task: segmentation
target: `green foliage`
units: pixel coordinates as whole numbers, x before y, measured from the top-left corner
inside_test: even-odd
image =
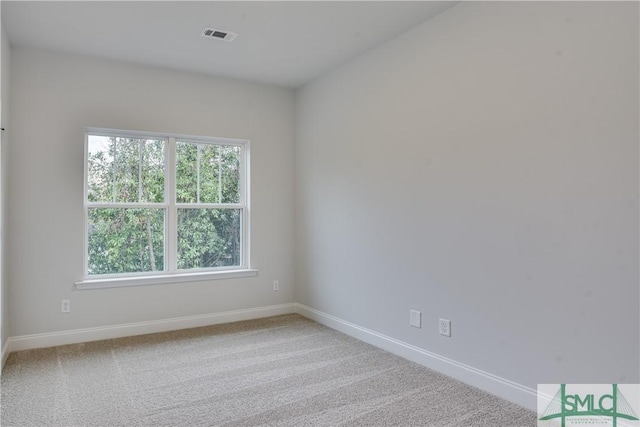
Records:
[[[90,208],[89,213],[88,256],[89,274],[104,274],[158,271],[164,270],[164,209],[101,208]]]
[[[178,251],[177,255],[178,269],[185,269],[215,267],[221,266],[240,265],[240,235],[241,209],[178,209]]]
[[[89,207],[88,260],[89,275],[155,271],[163,271],[167,264],[165,257],[165,225],[167,215],[165,206],[137,208],[137,204],[163,203],[165,195],[165,140],[155,140],[96,136],[90,135],[89,140],[88,179],[88,202],[109,204],[128,203],[127,207],[107,206]],[[228,207],[202,207],[197,204],[226,204],[239,202],[240,147],[184,142],[176,142],[176,157],[177,246],[176,252],[178,269],[207,268],[240,264],[241,221],[242,209]]]
[[[239,167],[240,151],[239,147],[177,142],[177,148],[176,199],[178,203],[239,203]]]
[[[110,202],[135,203],[139,202],[160,203],[164,201],[164,160],[165,140],[128,139],[123,138],[89,137],[89,153],[88,200],[92,202]]]

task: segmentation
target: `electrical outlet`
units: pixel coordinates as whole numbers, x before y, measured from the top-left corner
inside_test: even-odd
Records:
[[[70,300],[61,300],[61,312],[64,313],[68,313],[71,311],[70,304]]]
[[[451,337],[451,321],[446,319],[440,318],[439,321],[439,334],[447,337]]]
[[[278,280],[274,280],[273,283],[273,290],[274,292],[279,291],[279,282]]]
[[[410,325],[417,328],[421,328],[421,312],[416,310],[410,310]]]

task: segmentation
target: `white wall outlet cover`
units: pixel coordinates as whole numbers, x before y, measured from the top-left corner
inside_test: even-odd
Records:
[[[447,319],[440,318],[439,321],[439,333],[444,336],[450,337],[451,335],[451,321]]]
[[[410,310],[410,325],[417,328],[421,328],[421,312],[416,310]]]

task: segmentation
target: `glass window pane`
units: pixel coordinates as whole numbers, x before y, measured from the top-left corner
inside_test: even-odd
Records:
[[[161,140],[142,140],[141,152],[142,156],[141,171],[142,184],[141,193],[141,202],[162,203],[164,200],[165,188],[165,141]]]
[[[126,138],[114,138],[115,142],[113,171],[115,184],[115,202],[138,202],[139,200],[139,140]]]
[[[176,147],[176,201],[179,203],[197,203],[197,176],[198,160],[197,145],[183,142],[177,142]]]
[[[88,200],[92,202],[110,202],[114,200],[113,167],[114,139],[102,136],[88,135],[88,174],[87,178]]]
[[[201,148],[200,165],[200,203],[239,203],[239,179],[240,147],[217,145],[202,144]]]
[[[165,209],[111,208],[89,208],[88,213],[88,275],[160,271],[164,271],[164,235]]]
[[[242,209],[178,209],[178,244],[177,259],[178,269],[187,269],[229,266],[239,266],[241,262],[240,255]]]
[[[240,147],[232,146],[221,147],[220,157],[221,175],[221,203],[240,203],[239,190],[240,164]]]
[[[219,178],[219,159],[221,146],[209,144],[200,144],[200,197],[199,202],[204,203],[220,203]]]
[[[176,199],[178,203],[240,203],[239,193],[240,161],[241,147],[210,144],[200,144],[185,142],[177,142],[177,178]]]
[[[88,135],[88,200],[92,202],[162,202],[164,198],[164,162],[165,140],[159,140],[112,137]]]

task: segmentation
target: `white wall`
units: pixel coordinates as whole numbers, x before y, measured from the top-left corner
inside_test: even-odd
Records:
[[[7,179],[7,158],[6,153],[9,141],[9,134],[10,130],[9,117],[10,75],[10,67],[11,51],[8,39],[4,27],[0,22],[0,39],[1,44],[0,57],[0,112],[2,126],[6,129],[0,137],[0,232],[0,314],[1,318],[0,339],[1,353],[4,358],[7,346],[7,342],[9,335],[8,298],[5,257],[6,251],[6,241],[5,237],[6,231],[5,222],[7,205],[5,195]]]
[[[304,87],[297,95],[296,176],[296,301],[327,314],[533,389],[540,383],[639,383],[638,173],[639,108],[638,65],[638,3],[601,2],[468,2],[455,6],[422,25]],[[452,320],[452,338],[445,338],[437,334],[438,317]],[[409,308],[423,311],[423,329],[409,327]]]
[[[230,80],[124,64],[103,60],[14,47],[12,53],[12,143],[10,149],[7,238],[10,250],[7,256],[10,308],[11,337],[238,310],[293,302],[293,143],[294,95],[291,90]],[[178,284],[95,290],[75,290],[73,283],[83,277],[83,134],[86,126],[249,139],[251,143],[252,231],[251,255],[253,267],[260,269],[257,277]],[[72,313],[60,314],[60,299],[71,299]],[[280,279],[280,292],[273,292],[271,283]]]

